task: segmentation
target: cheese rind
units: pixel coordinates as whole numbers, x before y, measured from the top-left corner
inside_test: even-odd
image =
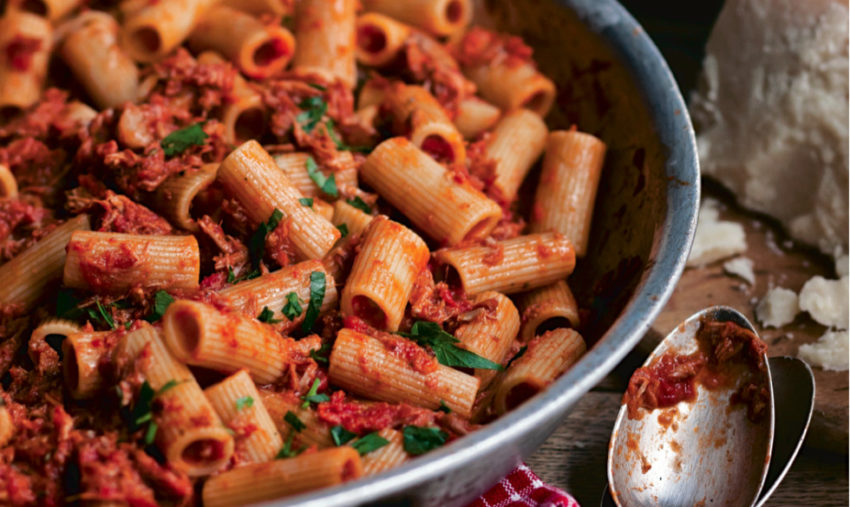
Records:
[[[848,331],[829,331],[820,337],[817,342],[801,345],[798,350],[798,356],[809,364],[823,369],[829,371],[847,371],[850,360],[850,340],[848,340]]]
[[[772,288],[766,294],[756,308],[756,314],[757,318],[762,325],[766,327],[780,327],[785,325],[791,323],[799,312],[798,297],[794,291],[784,288]]]
[[[848,11],[846,2],[830,0],[726,0],[707,44],[700,88],[691,99],[691,112],[698,134],[697,140],[702,173],[716,178],[733,191],[742,206],[778,217],[794,238],[816,246],[831,256],[848,251]]]

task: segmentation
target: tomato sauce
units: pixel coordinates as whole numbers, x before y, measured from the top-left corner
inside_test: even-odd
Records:
[[[769,398],[765,363],[763,358],[768,346],[753,333],[731,322],[705,322],[701,323],[696,338],[700,350],[688,355],[669,352],[658,358],[649,365],[636,370],[631,378],[623,402],[627,405],[629,419],[641,419],[645,411],[671,407],[681,402],[692,402],[696,400],[698,384],[709,390],[728,387],[741,378],[740,386],[730,399],[730,405],[743,404],[747,407],[749,418],[755,422],[763,417]]]

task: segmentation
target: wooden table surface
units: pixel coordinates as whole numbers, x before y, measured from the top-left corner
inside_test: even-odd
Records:
[[[811,251],[787,244],[777,226],[735,208],[730,198],[709,189],[709,193],[725,202],[728,206],[721,214],[721,218],[739,221],[747,230],[748,250],[746,255],[755,261],[757,282],[752,286],[723,273],[722,262],[685,271],[674,294],[650,332],[610,375],[580,400],[559,428],[527,462],[545,481],[569,492],[585,507],[598,505],[606,482],[606,464],[609,439],[628,379],[662,337],[687,316],[702,308],[715,304],[725,304],[742,311],[753,323],[753,307],[770,286],[779,285],[798,291],[808,278],[816,274],[831,277],[833,269],[828,260]],[[827,372],[814,368],[817,386],[815,417],[805,443],[793,466],[767,505],[848,506],[848,459],[847,450],[848,398],[848,372]],[[799,344],[816,340],[825,330],[802,314],[793,323],[778,330],[757,328],[770,346],[770,355],[794,355]]]

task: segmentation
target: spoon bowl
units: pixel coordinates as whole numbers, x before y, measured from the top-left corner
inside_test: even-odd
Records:
[[[647,412],[642,407],[643,416],[637,419],[629,418],[627,405],[623,405],[618,415],[609,447],[608,474],[611,496],[618,505],[652,505],[675,506],[712,505],[754,505],[764,484],[770,458],[774,429],[774,405],[769,366],[765,354],[763,370],[757,374],[769,395],[765,415],[757,422],[750,421],[745,406],[729,404],[738,389],[738,382],[711,390],[697,384],[695,402],[681,402],[669,408],[660,408]],[[740,312],[726,307],[711,307],[690,317],[665,338],[648,358],[645,367],[666,354],[687,355],[698,351],[696,336],[703,322],[731,322],[754,333],[754,328]]]

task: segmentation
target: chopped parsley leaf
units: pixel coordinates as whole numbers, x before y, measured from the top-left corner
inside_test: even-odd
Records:
[[[311,386],[309,390],[302,398],[304,401],[301,406],[302,409],[306,409],[310,407],[310,403],[317,403],[326,402],[330,399],[328,395],[324,394],[318,394],[317,391],[320,384],[320,379],[316,378]]]
[[[350,205],[368,214],[371,214],[372,209],[363,199],[356,195],[355,197],[346,201]]]
[[[351,445],[361,456],[378,449],[390,443],[389,441],[382,437],[376,432],[372,432],[360,438]]]
[[[341,234],[341,238],[345,238],[349,233],[348,227],[346,223],[342,223],[337,226],[337,228]]]
[[[301,329],[305,334],[311,331],[318,317],[321,306],[324,300],[325,294],[326,278],[324,273],[320,271],[313,271],[310,275],[310,299],[305,313],[305,317]]]
[[[403,430],[403,446],[406,452],[412,455],[417,456],[425,453],[443,445],[448,439],[448,434],[437,428],[413,426],[405,426]]]
[[[238,411],[242,411],[243,409],[252,407],[254,403],[253,397],[249,396],[244,396],[237,399],[235,403],[236,409]]]
[[[312,198],[306,197],[304,198],[299,198],[299,203],[304,206],[307,207],[312,208],[314,203],[314,199]]]
[[[272,324],[281,322],[281,319],[273,319],[274,312],[267,307],[269,306],[265,306],[260,314],[258,315],[257,320],[266,323]]]
[[[447,414],[449,414],[452,412],[451,408],[447,406],[444,400],[440,400],[440,405],[438,408],[438,410],[443,412]]]
[[[284,419],[296,432],[300,432],[306,428],[306,424],[305,424],[299,419],[295,413],[291,411],[287,411],[285,415]]]
[[[299,299],[298,294],[294,292],[291,292],[286,295],[286,303],[282,309],[282,312],[285,317],[291,321],[292,321],[296,318],[302,313],[303,309],[300,303]]]
[[[275,229],[283,218],[282,212],[275,208],[268,221],[260,224],[257,229],[251,237],[248,244],[250,259],[251,257],[252,266],[255,270],[259,268],[260,263],[264,255],[265,247],[265,242],[267,235]]]
[[[431,348],[440,364],[448,366],[499,370],[503,369],[501,365],[480,356],[470,351],[456,346],[459,340],[442,329],[438,323],[423,321],[416,321],[411,328],[410,333],[397,333],[413,340],[422,346],[427,346]]]
[[[296,116],[296,120],[307,133],[311,133],[319,123],[327,111],[327,104],[321,96],[312,96],[301,101],[297,106],[303,111]]]
[[[355,438],[356,434],[347,430],[341,425],[336,425],[338,426],[334,426],[330,429],[330,433],[334,443],[337,446],[341,446]]]
[[[152,313],[144,319],[152,323],[158,321],[162,318],[170,304],[175,301],[173,297],[164,290],[160,290],[155,293],[153,309]]]
[[[320,349],[312,349],[309,353],[311,358],[312,358],[317,362],[325,363],[325,364],[329,363],[328,353],[333,349],[331,344],[326,343],[321,345]]]
[[[334,198],[337,198],[339,194],[335,179],[335,174],[331,173],[331,176],[325,176],[319,169],[315,161],[312,157],[308,157],[305,162],[305,166],[309,176],[314,183],[319,187],[322,192],[329,195]]]
[[[203,146],[208,136],[202,129],[202,123],[197,123],[173,132],[164,138],[160,143],[166,156],[172,156],[183,152],[192,146]]]

